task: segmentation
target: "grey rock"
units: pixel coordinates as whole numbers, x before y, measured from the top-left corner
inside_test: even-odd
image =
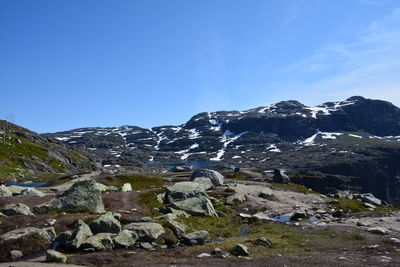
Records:
[[[207,190],[213,187],[214,186],[211,180],[209,179],[211,178],[205,177],[198,177],[193,180],[194,183],[198,183],[202,185],[205,190]]]
[[[355,198],[359,200],[373,205],[380,206],[382,205],[382,201],[374,196],[374,195],[370,193],[367,193],[363,194],[359,194],[355,195]]]
[[[269,198],[273,196],[273,190],[267,187],[266,187],[262,189],[258,195],[259,197],[264,198]]]
[[[165,195],[165,193],[160,193],[162,194],[158,194],[156,198],[158,199],[156,200],[162,204],[164,203]]]
[[[74,249],[79,249],[83,242],[90,237],[94,235],[93,234],[90,229],[88,225],[81,220],[78,220],[77,225],[77,227],[70,238],[67,243],[67,246]]]
[[[100,233],[95,235],[88,238],[81,244],[80,249],[84,250],[93,251],[91,250],[97,251],[110,250],[114,248],[112,237],[112,234],[108,233]]]
[[[245,245],[241,244],[238,244],[236,245],[232,248],[231,253],[236,256],[248,256],[250,255],[248,251],[248,249]]]
[[[89,180],[78,181],[70,188],[60,195],[53,199],[49,202],[39,206],[34,207],[33,211],[40,214],[49,212],[50,211],[60,211],[75,210],[79,210],[97,213],[101,213],[104,212],[104,205],[101,197],[101,193],[96,186],[96,182],[92,179],[87,179]]]
[[[53,227],[43,228],[42,229],[33,227],[26,227],[28,228],[24,228],[13,230],[4,234],[0,235],[0,241],[14,240],[28,238],[34,238],[45,242],[46,243],[51,243],[56,238],[56,234],[54,229]]]
[[[299,212],[295,212],[290,218],[291,221],[296,221],[300,219],[303,219],[307,217],[307,214],[304,212],[297,211]]]
[[[20,260],[23,256],[23,255],[22,251],[18,250],[10,250],[8,254],[8,258],[12,261],[16,261]]]
[[[337,191],[334,195],[334,197],[339,198],[349,199],[353,199],[354,197],[352,193],[349,191],[346,190],[342,191]]]
[[[260,245],[268,247],[272,247],[272,242],[264,237],[261,237],[259,238],[254,242],[258,245]]]
[[[164,215],[156,218],[159,220],[164,220],[168,222],[173,228],[174,229],[172,229],[175,235],[179,236],[183,234],[187,231],[187,227],[184,225],[176,221],[177,217],[175,214],[171,213]]]
[[[166,232],[165,231],[161,224],[156,223],[152,222],[136,222],[128,224],[124,228],[124,230],[129,230],[134,232],[138,235],[139,241],[146,241],[150,242],[154,241],[161,235]]]
[[[390,231],[383,227],[370,227],[372,228],[368,228],[367,231],[371,233],[379,234],[384,235],[388,234]]]
[[[18,203],[16,204],[12,203],[5,206],[2,210],[3,213],[8,216],[19,215],[34,215],[28,206],[22,203]]]
[[[278,183],[286,184],[290,182],[290,178],[280,170],[279,169],[275,169],[274,172],[273,178],[273,182]]]
[[[50,249],[46,251],[46,262],[64,263],[66,263],[67,259],[67,256],[60,252],[53,250]]]
[[[118,247],[128,248],[133,247],[138,239],[138,237],[136,233],[132,231],[128,230],[124,230],[120,232],[119,232],[117,236],[114,239],[114,244]]]
[[[97,219],[91,222],[89,226],[90,226],[91,231],[95,234],[100,233],[119,233],[121,230],[121,223],[115,218],[111,212],[108,212]]]
[[[171,172],[191,172],[193,169],[193,167],[186,165],[182,165],[184,166],[176,166],[168,170]]]
[[[372,204],[368,203],[364,203],[364,206],[370,210],[375,210],[376,208],[376,206]]]
[[[154,250],[154,247],[151,243],[147,242],[142,242],[140,245],[140,247],[146,250]]]
[[[222,186],[224,182],[224,176],[218,172],[213,170],[205,169],[198,169],[200,170],[196,170],[191,176],[190,179],[192,182],[195,178],[202,177],[206,177],[210,179],[214,186]]]
[[[222,249],[218,248],[214,248],[211,253],[211,255],[217,256],[221,256],[225,254],[224,253]]]
[[[1,212],[0,213],[0,219],[2,217],[6,217],[6,215]]]
[[[1,185],[0,188],[0,197],[11,197],[13,194],[11,190],[7,187],[3,185]]]
[[[115,192],[119,191],[117,187],[113,186],[108,186],[108,190],[114,192]]]
[[[209,216],[218,217],[218,215],[215,210],[211,202],[208,198],[204,197],[192,197],[194,198],[190,198],[180,201],[176,201],[170,204],[169,206],[175,209],[176,209],[184,211],[189,214],[195,216]]]
[[[46,196],[46,194],[34,188],[33,188],[28,187],[23,190],[22,190],[20,194],[23,195],[37,196],[40,197]]]
[[[209,233],[208,232],[204,230],[199,230],[201,231],[198,231],[186,234],[182,236],[182,243],[188,246],[201,245],[203,245],[208,237]]]
[[[66,231],[61,233],[60,233],[56,238],[54,242],[59,244],[60,246],[64,247],[68,247],[68,242],[71,238],[73,233],[71,232],[73,231]]]
[[[227,197],[225,203],[225,204],[229,205],[233,205],[241,203],[247,200],[245,194],[241,193],[236,193],[232,195]]]
[[[101,183],[96,182],[96,186],[97,188],[100,192],[104,192],[108,190],[109,190],[108,186],[105,185]]]
[[[143,217],[134,221],[137,222],[143,222],[154,223],[155,221],[155,220],[149,217]]]
[[[198,255],[197,258],[210,257],[211,255],[207,253],[202,253]]]
[[[130,183],[127,183],[123,184],[123,185],[121,189],[121,192],[128,192],[132,191],[132,187]]]
[[[166,188],[165,197],[166,202],[169,203],[179,200],[184,200],[190,198],[196,197],[207,196],[206,192],[204,188],[201,184],[192,182],[180,182]]]
[[[23,190],[27,188],[25,187],[24,187],[12,185],[13,186],[9,186],[6,188],[12,192],[12,195],[20,195]]]
[[[176,215],[177,217],[181,216],[187,218],[191,216],[187,213],[181,210],[174,209],[170,207],[163,207],[159,209],[160,212],[164,214],[168,214],[170,213]]]

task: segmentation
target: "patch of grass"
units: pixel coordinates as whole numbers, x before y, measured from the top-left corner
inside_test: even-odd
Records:
[[[52,160],[48,163],[51,168],[55,170],[60,172],[64,172],[65,170],[65,163],[59,160],[53,159],[55,160]]]
[[[111,177],[107,177],[99,179],[98,182],[102,183],[108,186],[113,186],[120,187],[124,184],[126,183],[130,183],[133,189],[136,190],[141,190],[161,187],[163,186],[165,182],[162,178],[149,176],[139,175],[123,175],[121,176]]]
[[[354,199],[339,199],[336,201],[331,202],[329,203],[335,206],[339,209],[342,209],[344,213],[350,212],[348,211],[355,212],[368,211],[368,210],[361,201]]]
[[[273,183],[275,186],[292,191],[300,193],[309,194],[319,194],[318,192],[310,190],[305,186],[298,184],[291,183],[287,184]]]
[[[140,194],[135,201],[143,208],[147,210],[146,216],[154,217],[158,216],[162,215],[154,208],[159,208],[163,206],[165,206],[157,200],[157,195],[161,193],[164,193],[164,189],[157,189],[159,190],[154,190]]]
[[[251,178],[250,176],[242,172],[236,172],[234,173],[230,175],[229,174],[227,178],[235,180],[247,180]]]

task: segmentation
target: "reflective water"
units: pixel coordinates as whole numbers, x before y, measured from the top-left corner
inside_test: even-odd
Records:
[[[10,182],[6,184],[6,186],[10,186],[15,185],[13,186],[28,187],[41,187],[47,184],[46,183],[46,182],[31,183],[27,184],[21,183],[14,183]]]

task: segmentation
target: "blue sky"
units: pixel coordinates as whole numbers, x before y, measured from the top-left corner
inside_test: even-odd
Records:
[[[396,0],[270,0],[107,0],[0,0],[0,89],[1,95],[0,118],[13,113],[18,124],[39,132],[50,132],[82,127],[133,125],[144,127],[184,123],[194,114],[204,111],[229,110],[242,110],[283,100],[296,99],[308,105],[315,105],[328,101],[345,99],[353,95],[388,100],[400,106],[400,2]]]

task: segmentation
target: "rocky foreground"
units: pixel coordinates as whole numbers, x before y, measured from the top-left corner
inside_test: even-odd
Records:
[[[94,266],[141,266],[145,265],[158,266],[215,265],[234,266],[238,265],[259,266],[296,266],[310,264],[329,266],[333,265],[352,266],[400,266],[400,212],[372,194],[363,194],[347,191],[339,191],[333,194],[324,195],[290,182],[290,178],[278,170],[273,174],[263,174],[253,169],[236,170],[224,169],[219,172],[205,169],[193,171],[183,170],[148,176],[141,174],[107,174],[96,172],[61,181],[51,186],[36,188],[28,188],[16,186],[0,186],[0,262],[13,262],[12,266],[42,265],[46,262]]]

